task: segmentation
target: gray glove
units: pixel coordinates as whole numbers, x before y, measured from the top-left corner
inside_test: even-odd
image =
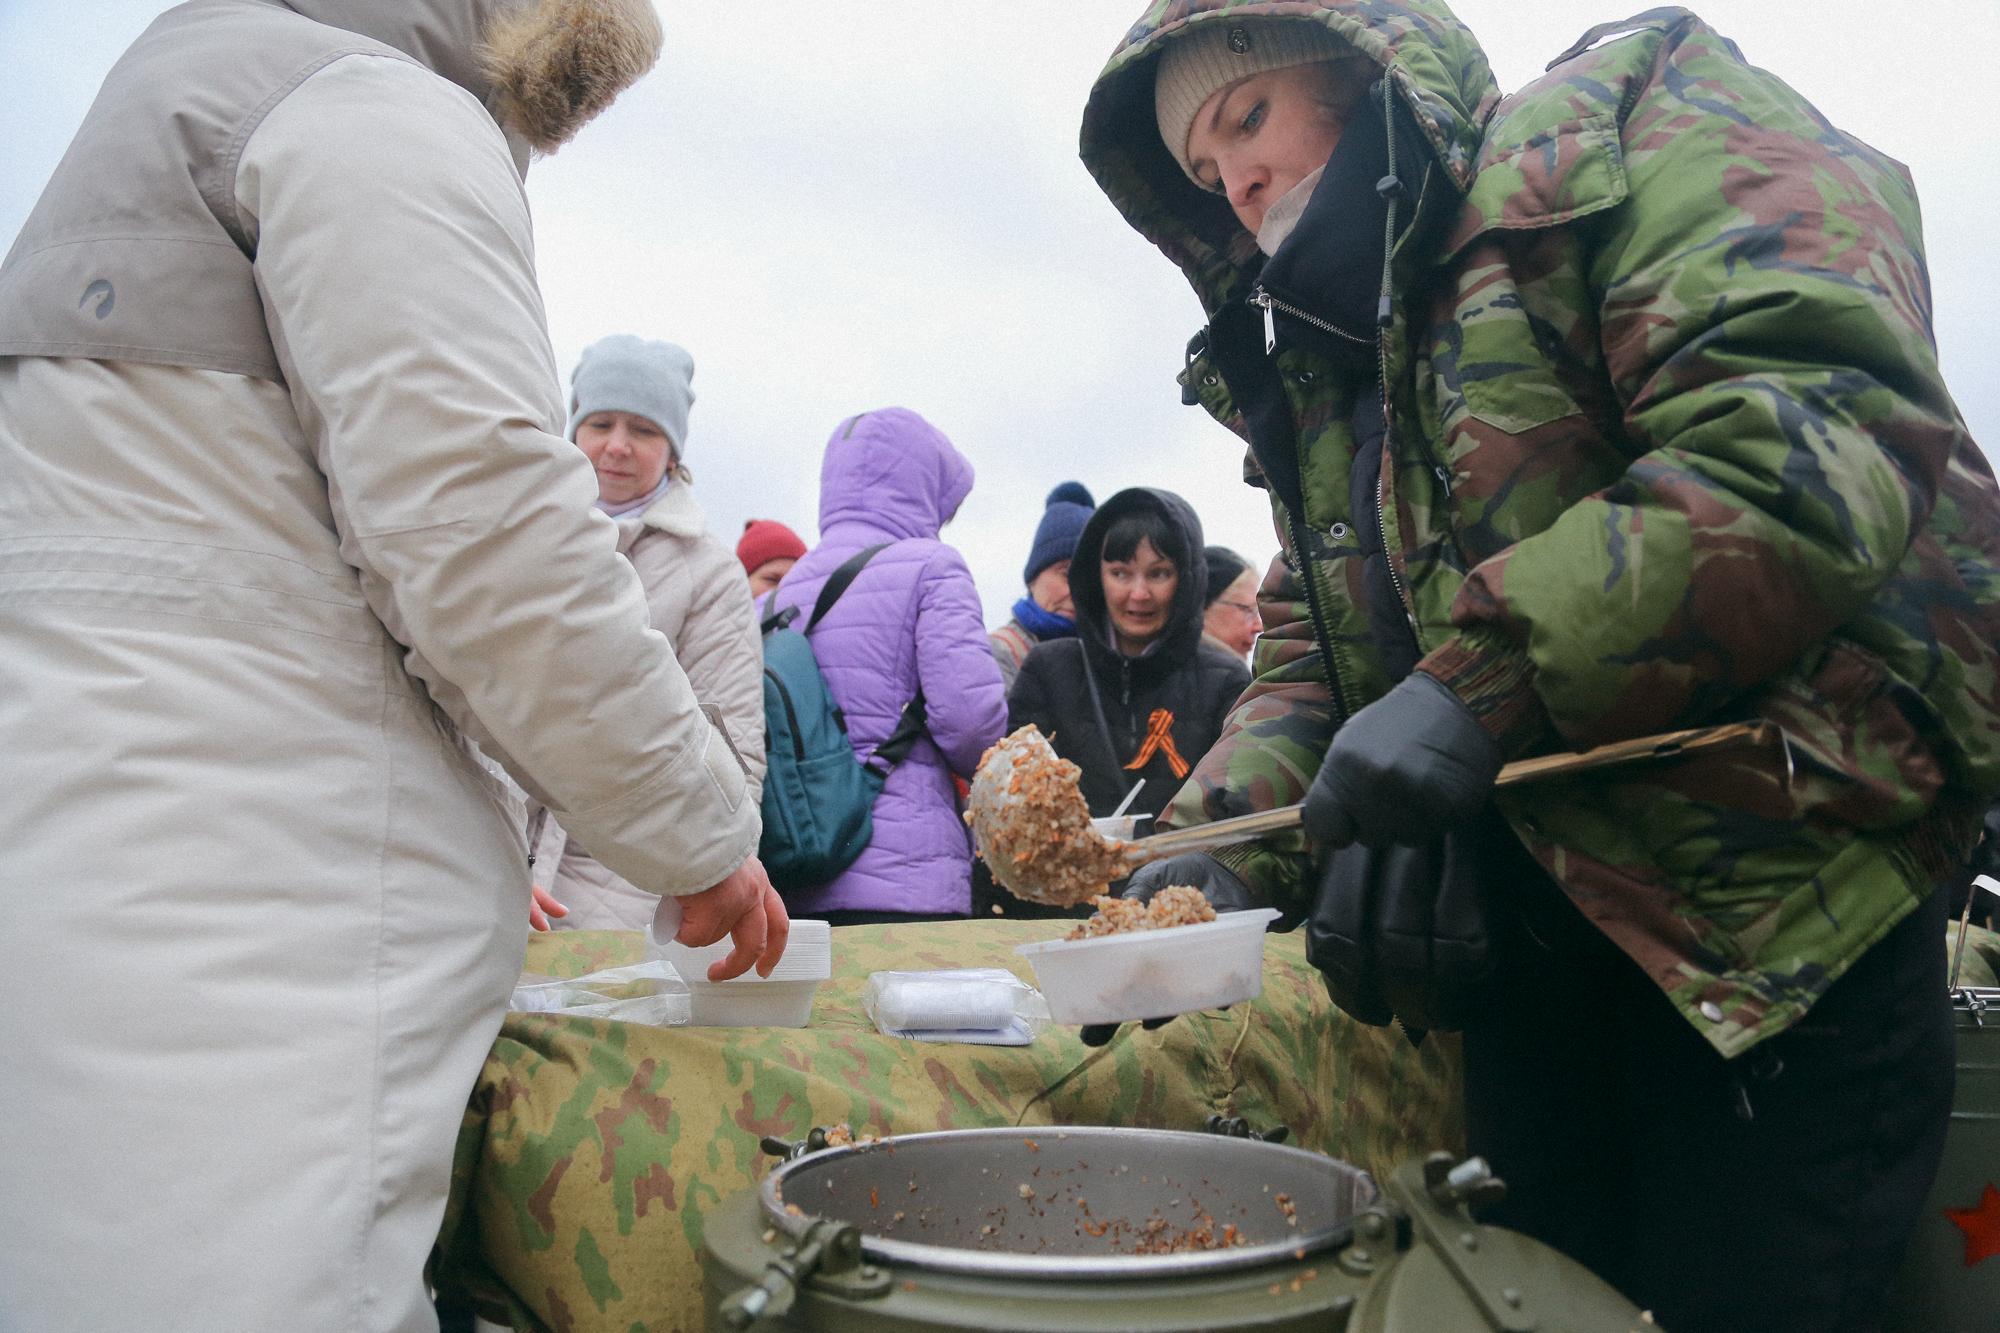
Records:
[[[1322,853],[1358,842],[1371,848],[1395,844],[1424,845],[1473,820],[1485,804],[1504,761],[1500,746],[1450,688],[1425,673],[1412,673],[1381,698],[1357,712],[1336,734],[1305,801],[1304,825]]]
[[[1248,886],[1213,857],[1205,853],[1184,853],[1144,865],[1130,877],[1120,894],[1122,898],[1149,902],[1160,889],[1178,884],[1199,888],[1218,913],[1246,910],[1259,905]],[[1106,1044],[1117,1030],[1117,1024],[1085,1025],[1079,1032],[1079,1039],[1086,1046],[1097,1047]],[[1144,1020],[1143,1027],[1150,1031],[1170,1021],[1171,1016]]]

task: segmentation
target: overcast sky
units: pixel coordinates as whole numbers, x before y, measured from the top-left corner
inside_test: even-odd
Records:
[[[1092,79],[1145,0],[905,0],[786,6],[658,1],[669,41],[659,68],[528,179],[553,346],[565,376],[584,345],[612,331],[682,342],[698,363],[687,455],[713,528],[731,546],[746,517],[779,517],[813,540],[819,452],[832,427],[856,411],[898,403],[927,415],[975,462],[979,482],[946,537],[967,554],[992,625],[1005,620],[1045,492],[1072,476],[1103,498],[1129,484],[1161,485],[1187,496],[1216,540],[1263,563],[1276,549],[1263,496],[1239,483],[1242,445],[1195,409],[1181,407],[1173,375],[1201,312],[1180,275],[1117,217],[1075,156],[1081,111]],[[2000,447],[2000,390],[1992,309],[2000,274],[1991,228],[2000,217],[2000,148],[1989,133],[1991,53],[2000,48],[2000,2],[1939,0],[1899,11],[1876,0],[1712,0],[1694,7],[1756,62],[1788,79],[1838,124],[1911,167],[1923,201],[1944,371],[1977,439]],[[10,243],[115,57],[165,4],[143,0],[0,0],[0,122],[7,142],[0,174],[0,243]],[[1453,8],[1483,39],[1503,89],[1520,87],[1591,24],[1646,7],[1640,0],[1459,0]]]

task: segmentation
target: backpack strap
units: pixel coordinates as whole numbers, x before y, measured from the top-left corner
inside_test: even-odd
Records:
[[[875,748],[874,754],[864,767],[883,780],[906,758],[927,730],[927,706],[920,688],[905,706],[889,736]],[[808,634],[831,609],[867,564],[892,543],[883,543],[861,550],[840,565],[828,578],[817,597],[812,614],[800,632]],[[796,608],[789,608],[768,617],[764,622],[765,630],[790,624],[797,614]]]
[[[882,543],[859,551],[836,569],[829,577],[818,595],[813,611],[802,632],[809,634],[830,610],[870,560],[890,544]]]
[[[863,766],[883,780],[907,757],[927,730],[927,705],[920,687],[903,709],[893,730],[875,749],[872,758]]]
[[[775,630],[788,627],[797,617],[799,610],[795,607],[786,607],[773,612],[772,605],[775,599],[775,590],[767,598],[763,608],[763,616],[760,622],[760,635],[767,635]]]

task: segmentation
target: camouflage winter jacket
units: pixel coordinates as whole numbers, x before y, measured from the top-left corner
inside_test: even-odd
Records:
[[[1339,722],[1388,689],[1397,671],[1363,537],[1387,552],[1386,584],[1420,667],[1450,685],[1515,756],[1731,720],[1770,719],[1789,735],[1788,753],[1740,751],[1510,789],[1499,797],[1519,835],[1580,907],[1660,984],[1690,1021],[1727,1056],[1785,1028],[1969,852],[2000,775],[2000,493],[1939,377],[1915,190],[1902,166],[1830,126],[1800,97],[1683,9],[1661,9],[1592,32],[1538,81],[1503,100],[1474,37],[1434,0],[1176,0],[1152,6],[1100,75],[1084,119],[1083,160],[1126,218],[1187,273],[1210,319],[1181,377],[1189,398],[1253,443],[1245,475],[1269,489],[1286,556],[1266,580],[1253,684],[1169,815],[1185,824],[1301,799]],[[1391,314],[1358,376],[1306,293],[1263,293],[1264,260],[1222,200],[1187,181],[1157,138],[1151,102],[1153,57],[1187,27],[1254,16],[1309,17],[1383,65],[1393,115],[1379,116],[1405,217],[1390,267]],[[1235,867],[1274,900],[1295,902],[1313,892],[1310,850],[1296,838],[1239,855]],[[1356,462],[1357,395],[1383,396],[1388,441]]]

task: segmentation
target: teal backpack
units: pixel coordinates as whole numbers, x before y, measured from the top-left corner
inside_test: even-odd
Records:
[[[808,637],[883,544],[862,550],[841,565],[826,581],[802,630],[790,627],[799,614],[796,607],[773,611],[767,599],[762,628],[767,769],[761,799],[763,829],[758,853],[773,885],[782,892],[812,888],[830,882],[856,860],[872,838],[872,807],[890,772],[908,755],[925,730],[925,706],[921,690],[904,708],[896,726],[864,765],[849,740],[845,719],[826,686]]]

